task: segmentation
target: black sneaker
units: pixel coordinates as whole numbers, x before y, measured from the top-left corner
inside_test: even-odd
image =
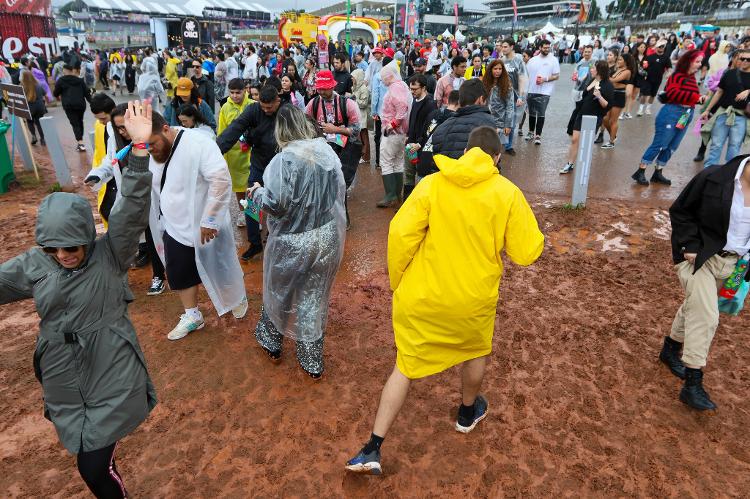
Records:
[[[516,155],[516,151],[512,148],[505,150],[505,153],[511,156],[515,156]]]
[[[248,248],[241,256],[241,260],[246,262],[249,261],[261,253],[262,253],[263,249],[261,245],[250,244]]]
[[[139,250],[135,260],[134,265],[137,268],[142,268],[150,263],[150,257],[148,251],[144,248],[139,248]]]
[[[468,433],[472,431],[478,423],[486,417],[488,412],[488,401],[482,396],[480,395],[476,397],[474,404],[474,415],[473,419],[464,418],[459,415],[456,422],[455,427],[456,431],[463,433]]]
[[[158,277],[153,277],[151,285],[147,293],[148,296],[153,296],[161,294],[165,289],[165,281]]]
[[[700,154],[699,152],[693,159],[694,162],[700,162],[704,161],[704,154]]]
[[[598,134],[594,142],[594,144],[599,144],[603,143],[603,133],[599,133],[601,134]]]

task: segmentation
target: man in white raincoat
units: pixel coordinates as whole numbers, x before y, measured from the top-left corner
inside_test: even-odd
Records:
[[[151,155],[149,168],[153,175],[150,226],[157,252],[164,261],[170,288],[178,292],[185,311],[178,324],[168,335],[169,340],[181,339],[191,332],[204,327],[204,320],[197,303],[198,285],[202,283],[220,316],[231,310],[237,319],[244,317],[247,306],[242,270],[237,256],[229,207],[234,198],[231,187],[231,179],[226,162],[215,142],[199,130],[170,127],[161,115],[154,112],[152,119],[156,132],[152,135],[147,146]],[[134,143],[132,147],[144,147]]]
[[[158,65],[156,61],[153,57],[146,57],[141,66],[143,72],[139,78],[137,88],[139,96],[142,101],[150,101],[154,111],[161,112],[162,106],[166,104],[167,98],[165,90],[162,84],[158,69]]]

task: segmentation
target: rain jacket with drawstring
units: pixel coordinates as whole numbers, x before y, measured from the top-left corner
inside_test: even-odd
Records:
[[[526,266],[534,262],[543,250],[544,240],[533,213],[519,188],[500,175],[491,157],[479,148],[473,148],[457,160],[437,154],[434,159],[441,172],[428,176],[419,183],[391,221],[388,240],[388,268],[393,297],[393,324],[399,371],[412,380],[440,372],[460,363],[491,354],[499,287],[503,266],[501,256],[503,250],[514,263]]]
[[[146,57],[141,66],[143,72],[138,79],[137,90],[141,101],[149,99],[152,104],[153,110],[161,111],[161,105],[165,104],[167,97],[158,72],[158,64],[152,57]]]
[[[121,191],[122,199],[115,204],[110,215],[108,233],[97,240],[93,216],[88,201],[78,195],[67,193],[53,193],[44,199],[39,208],[36,229],[36,241],[40,246],[59,247],[86,245],[85,262],[75,270],[65,269],[37,246],[0,265],[0,304],[33,298],[41,320],[34,358],[35,373],[43,388],[45,416],[52,421],[62,444],[73,454],[101,449],[129,434],[144,420],[157,403],[155,391],[147,371],[145,359],[128,314],[128,305],[134,298],[127,282],[127,272],[135,257],[140,233],[145,229],[148,220],[152,176],[148,169],[148,158],[131,158],[122,180]]]

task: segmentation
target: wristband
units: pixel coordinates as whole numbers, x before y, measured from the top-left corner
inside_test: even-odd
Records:
[[[137,149],[143,150],[147,150],[150,144],[143,142],[140,143],[132,143],[132,146]]]

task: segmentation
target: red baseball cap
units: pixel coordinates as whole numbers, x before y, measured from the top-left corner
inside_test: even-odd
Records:
[[[394,49],[390,48],[385,49],[384,53],[385,55],[386,56],[392,58],[395,56],[395,52]]]
[[[334,78],[332,72],[329,70],[322,70],[317,73],[315,80],[315,86],[316,90],[327,89],[333,89],[337,83]]]
[[[414,44],[414,47],[420,47],[423,45],[419,42],[417,40]]]
[[[381,47],[377,47],[372,50],[373,55],[374,54],[379,53],[383,54],[384,52],[384,51]]]

